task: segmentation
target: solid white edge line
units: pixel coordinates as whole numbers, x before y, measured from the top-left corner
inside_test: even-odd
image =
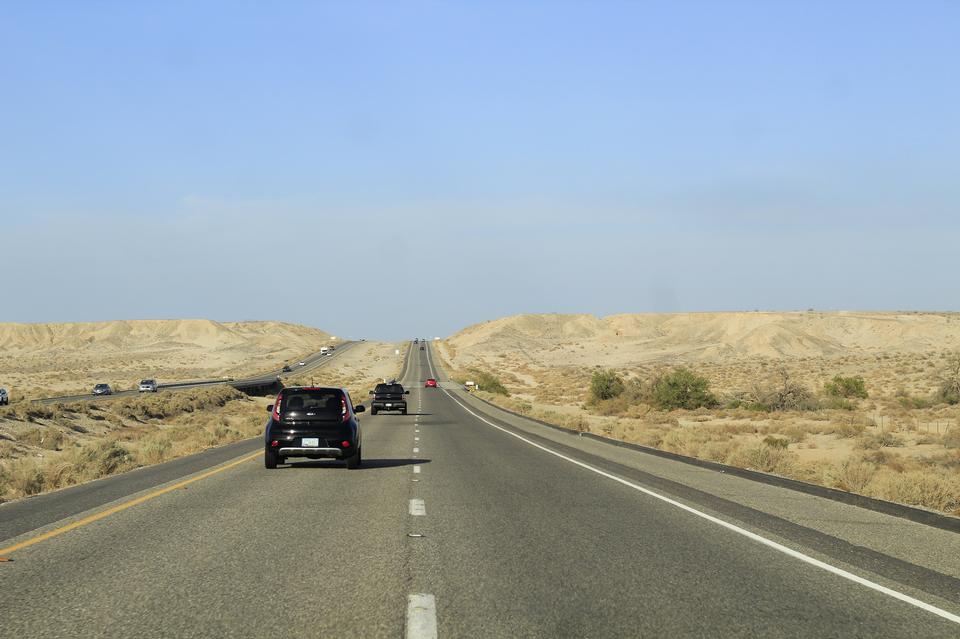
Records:
[[[646,488],[606,472],[550,449],[489,421],[469,408],[445,389],[441,389],[456,403],[467,412],[486,424],[541,450],[580,467],[617,482],[718,525],[789,556],[923,610],[960,625],[960,616],[927,603],[812,557],[745,529],[696,509]],[[428,353],[428,363],[433,374],[432,362]]]
[[[434,595],[424,593],[408,595],[408,602],[406,616],[406,623],[405,638],[410,639],[437,639],[436,604]]]

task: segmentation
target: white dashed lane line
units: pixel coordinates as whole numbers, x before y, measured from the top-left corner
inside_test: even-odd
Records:
[[[418,447],[414,447],[413,449],[413,453],[418,453],[420,452]]]
[[[412,516],[425,516],[426,514],[425,504],[423,499],[414,498],[409,500],[409,514]]]
[[[437,635],[436,608],[435,596],[431,594],[410,594],[408,598],[408,604],[406,618],[406,628],[405,635],[406,639],[436,639]]]
[[[413,473],[417,474],[421,473],[421,466],[419,465],[414,465],[413,468]]]

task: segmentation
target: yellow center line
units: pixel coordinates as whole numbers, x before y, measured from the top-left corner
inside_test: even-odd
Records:
[[[0,557],[8,554],[29,547],[65,533],[97,521],[193,483],[220,473],[248,461],[259,457],[263,454],[259,452],[242,458],[199,475],[120,504],[73,522],[64,526],[41,534],[5,548],[0,548]]]

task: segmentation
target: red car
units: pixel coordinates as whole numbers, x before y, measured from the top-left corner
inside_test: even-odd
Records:
[[[436,388],[438,385],[436,379],[432,378],[430,378],[426,380],[425,384],[425,388]]]

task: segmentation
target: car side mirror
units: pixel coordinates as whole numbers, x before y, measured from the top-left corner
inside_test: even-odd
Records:
[[[372,396],[373,395],[376,393],[372,390],[370,390],[368,394]]]
[[[354,411],[357,413],[361,413],[366,411],[366,410],[365,406],[361,404],[362,405],[359,405],[355,406]]]
[[[266,410],[268,413],[273,412],[274,406],[274,404],[271,404],[266,407]]]
[[[405,395],[409,395],[411,391],[407,390],[405,391],[404,392]]]

